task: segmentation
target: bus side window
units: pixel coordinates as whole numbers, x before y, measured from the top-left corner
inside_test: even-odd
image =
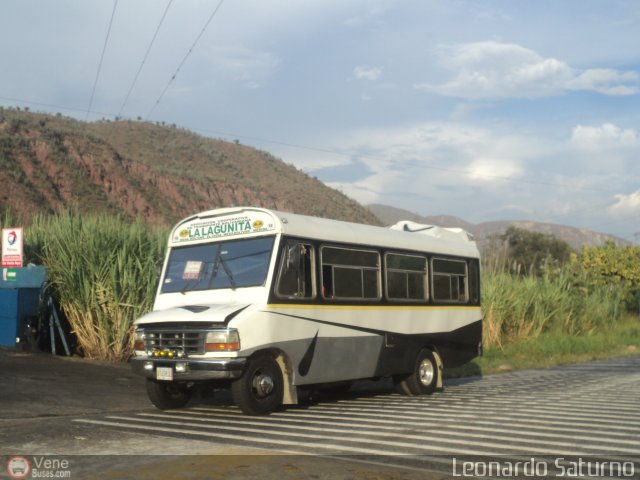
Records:
[[[322,265],[322,294],[325,299],[365,301],[378,301],[380,297],[381,271],[379,251],[349,247],[329,246],[324,245],[320,250],[320,261]]]
[[[280,265],[276,289],[276,294],[281,297],[292,299],[314,298],[315,294],[313,275],[314,251],[312,245],[294,241],[287,241],[282,248]]]
[[[434,258],[431,260],[432,266],[432,275],[433,297],[434,301],[464,303],[468,302],[467,281],[468,276],[467,269],[467,265],[465,261],[450,259]]]

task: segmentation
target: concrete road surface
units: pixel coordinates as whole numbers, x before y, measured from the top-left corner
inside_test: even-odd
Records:
[[[289,407],[264,418],[241,415],[226,392],[218,392],[211,398],[195,398],[185,409],[161,412],[149,404],[142,379],[132,374],[127,364],[106,363],[0,349],[0,478],[18,478],[29,467],[27,478],[132,478],[141,479],[216,478],[282,480],[306,478],[391,480],[465,477],[490,478],[489,461],[511,472],[528,479],[526,465],[549,478],[581,473],[583,478],[594,478],[586,468],[599,475],[614,461],[622,475],[603,475],[615,478],[639,478],[640,438],[640,356],[539,370],[532,370],[447,382],[445,392],[427,397],[397,396],[389,382],[359,382],[353,392],[341,395],[317,395],[301,406]],[[520,471],[512,471],[518,461]]]

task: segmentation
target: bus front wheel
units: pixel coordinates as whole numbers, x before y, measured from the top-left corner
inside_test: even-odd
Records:
[[[408,375],[398,375],[394,376],[394,382],[398,391],[406,395],[413,396],[418,395],[431,394],[436,391],[440,373],[434,353],[428,349],[424,349],[419,352],[416,358],[413,371]]]
[[[181,408],[187,404],[191,398],[193,390],[186,385],[173,382],[164,382],[151,379],[147,379],[146,386],[148,396],[153,405],[162,410]]]
[[[259,356],[249,361],[248,365],[243,375],[232,383],[231,389],[234,402],[246,415],[264,415],[275,411],[282,403],[284,387],[282,375],[280,368],[274,359],[269,356]]]

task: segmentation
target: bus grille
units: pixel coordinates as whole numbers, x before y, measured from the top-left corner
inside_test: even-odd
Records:
[[[161,351],[166,350],[181,351],[188,355],[191,354],[205,354],[204,342],[205,343],[206,332],[197,330],[157,330],[151,331],[145,330],[145,349],[150,351],[159,350]]]

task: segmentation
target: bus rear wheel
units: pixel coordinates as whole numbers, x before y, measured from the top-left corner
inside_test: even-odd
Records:
[[[440,371],[434,353],[430,350],[425,348],[420,351],[416,358],[413,371],[408,375],[398,375],[394,376],[394,383],[398,391],[403,394],[411,396],[431,394],[436,391],[439,380]]]
[[[248,365],[243,375],[232,383],[231,390],[234,401],[245,414],[252,415],[266,415],[276,410],[282,403],[284,387],[282,375],[280,368],[274,359],[269,356],[260,356],[249,361]]]

